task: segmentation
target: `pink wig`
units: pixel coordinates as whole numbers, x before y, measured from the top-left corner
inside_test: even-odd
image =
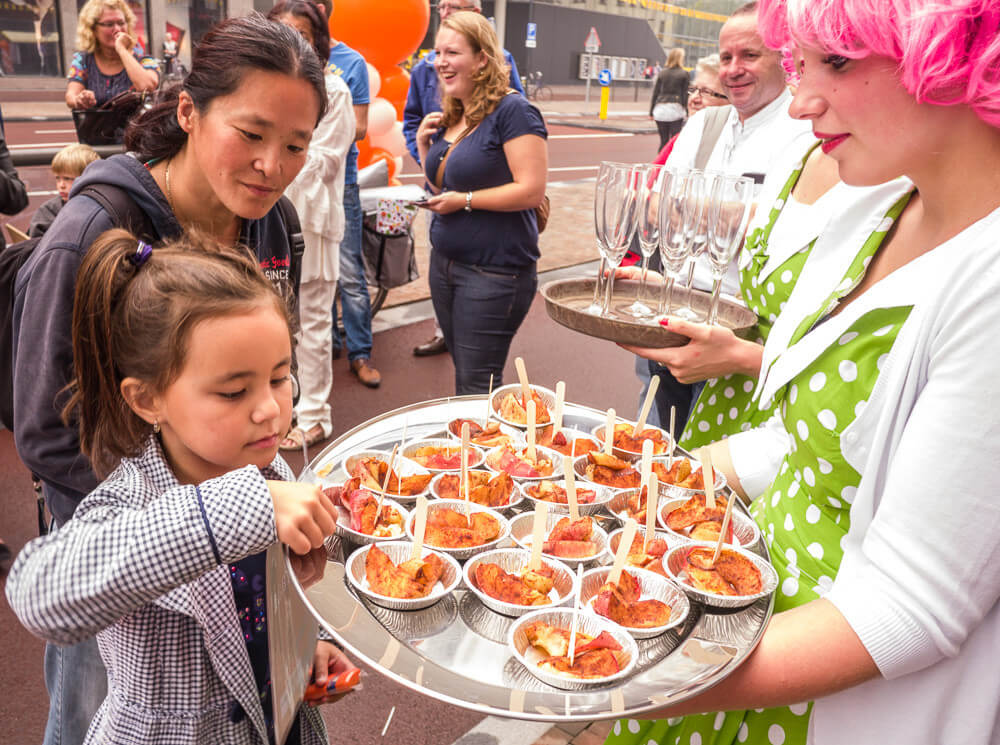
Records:
[[[777,49],[792,39],[801,44],[819,48],[829,53],[854,58],[876,55],[898,60],[901,83],[920,102],[942,105],[969,105],[984,122],[1000,128],[1000,3],[996,0],[760,0],[758,12],[759,32],[767,45]]]

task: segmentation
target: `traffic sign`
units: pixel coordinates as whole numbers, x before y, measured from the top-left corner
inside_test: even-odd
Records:
[[[585,41],[585,51],[589,53],[595,53],[599,51],[601,43],[597,31],[595,27],[591,27],[588,35]]]
[[[612,74],[610,69],[605,68],[601,70],[598,76],[598,81],[601,86],[609,86],[612,81]]]
[[[529,22],[527,25],[527,29],[525,45],[526,48],[536,48],[537,30],[537,24],[533,22]]]

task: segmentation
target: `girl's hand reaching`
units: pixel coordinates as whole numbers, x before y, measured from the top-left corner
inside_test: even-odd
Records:
[[[279,481],[266,481],[274,506],[276,528],[279,540],[289,546],[293,553],[305,556],[312,549],[321,548],[326,537],[334,533],[338,513],[336,508],[323,492],[319,485]]]

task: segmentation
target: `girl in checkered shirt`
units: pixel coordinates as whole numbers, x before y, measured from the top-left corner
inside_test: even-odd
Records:
[[[222,247],[196,233],[154,249],[121,229],[104,233],[87,253],[78,275],[73,316],[73,341],[76,377],[63,415],[78,420],[83,451],[106,480],[80,504],[71,522],[26,546],[12,568],[5,591],[11,606],[28,630],[56,644],[73,644],[95,635],[108,671],[109,693],[90,726],[87,743],[269,743],[275,741],[267,642],[264,551],[277,540],[289,545],[301,581],[316,581],[325,566],[324,537],[334,532],[336,510],[318,486],[290,482],[292,472],[277,453],[279,439],[288,430],[292,409],[292,339],[286,306],[246,249]],[[285,743],[327,743],[323,722],[316,709],[302,706]],[[319,640],[312,664],[316,683],[353,667],[331,643]]]

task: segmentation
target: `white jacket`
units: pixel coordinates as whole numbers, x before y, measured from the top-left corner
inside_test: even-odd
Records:
[[[866,407],[841,436],[841,452],[862,477],[856,493],[851,496],[851,527],[843,542],[844,558],[828,598],[840,610],[875,661],[883,677],[815,702],[809,741],[819,745],[872,743],[983,744],[1000,742],[1000,612],[996,606],[1000,588],[1000,499],[996,495],[1000,477],[1000,352],[996,331],[1000,308],[1000,208],[951,239],[883,279],[833,317],[818,325],[790,349],[782,348],[792,333],[777,324],[768,340],[761,396],[765,399],[832,346],[858,317],[876,308],[910,305],[914,307],[886,358]],[[839,278],[820,262],[809,262],[778,324],[797,325],[802,307],[815,306]],[[756,441],[765,451],[775,441],[766,429],[737,436],[745,455]]]

